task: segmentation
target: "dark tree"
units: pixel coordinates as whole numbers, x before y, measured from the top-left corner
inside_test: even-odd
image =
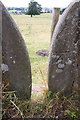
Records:
[[[29,3],[29,5],[27,13],[29,16],[30,14],[32,18],[32,15],[40,15],[40,14],[42,10],[41,5],[37,3],[39,2],[37,2],[33,0]]]
[[[62,8],[64,9],[60,10],[60,14],[64,14],[62,13],[64,12],[66,8]]]

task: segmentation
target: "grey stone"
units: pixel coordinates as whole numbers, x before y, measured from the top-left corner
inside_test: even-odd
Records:
[[[5,66],[4,67],[5,74],[4,74],[3,78],[6,77],[5,75],[7,74],[7,79],[9,80],[10,86],[9,90],[12,90],[17,92],[16,94],[21,97],[30,98],[31,94],[31,88],[32,84],[31,75],[31,69],[30,62],[28,54],[28,50],[27,49],[23,38],[16,24],[9,13],[8,12],[1,2],[0,1],[0,6],[2,6],[2,53],[4,57],[3,61]],[[7,72],[6,70],[7,68]]]
[[[0,120],[2,119],[2,98],[1,100],[2,96],[2,72],[1,68],[2,60],[2,6],[0,4]]]
[[[44,56],[48,56],[49,55],[49,51],[45,50],[40,50],[36,52],[36,54],[44,57]]]
[[[78,10],[79,19],[78,22],[78,28],[77,28],[79,32],[77,38],[78,40],[79,38],[78,42],[77,47],[78,45],[78,78],[77,83],[78,81],[78,88],[79,98],[80,100],[80,7]]]
[[[57,24],[59,18],[60,12],[60,8],[53,8],[52,19],[51,34],[51,42],[52,40],[53,32],[54,32],[56,24]]]
[[[50,91],[55,92],[61,92],[65,95],[71,94],[71,93],[74,88],[74,84],[77,80],[79,83],[78,85],[80,89],[80,0],[76,0],[71,3],[64,12],[62,16],[60,18],[55,28],[54,33],[52,39],[52,43],[49,57],[49,61],[48,78],[48,86]],[[55,57],[58,56],[60,57]],[[56,77],[51,77],[54,76]]]

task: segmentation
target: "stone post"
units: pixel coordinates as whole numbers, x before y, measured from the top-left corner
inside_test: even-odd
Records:
[[[59,18],[60,12],[60,8],[53,8],[52,19],[51,34],[51,40],[52,42],[52,38],[54,30]]]
[[[1,68],[2,60],[2,5],[0,3],[0,119],[2,119],[2,72]]]
[[[5,81],[9,83],[9,90],[14,91],[15,91],[17,96],[19,96],[23,98],[30,98],[31,94],[32,83],[31,74],[31,68],[30,61],[27,48],[25,44],[25,42],[15,22],[7,10],[2,3],[2,53],[4,57],[4,59],[2,59],[4,63],[2,64],[2,68],[3,72],[2,76]]]
[[[49,71],[48,78],[48,84],[49,90],[53,92],[53,93],[57,93],[58,92],[62,93],[62,94],[67,96],[72,94],[72,93],[75,89],[73,88],[78,88],[79,94],[80,97],[80,0],[74,0],[76,1],[72,1],[71,4],[67,7],[65,11],[60,18],[55,28],[55,30],[53,34],[51,48],[49,58],[49,68],[48,73]]]
[[[78,17],[79,15],[78,20],[78,29],[77,33],[78,35],[77,34],[78,38],[77,36],[78,40],[78,88],[79,100],[80,98],[80,7],[78,10]]]

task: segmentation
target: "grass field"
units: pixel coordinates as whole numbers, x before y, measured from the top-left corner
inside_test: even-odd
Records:
[[[47,14],[36,15],[38,16],[33,16],[32,18],[28,15],[12,15],[12,16],[17,24],[24,38],[26,45],[27,46],[30,58],[32,70],[32,79],[34,84],[40,84],[44,81],[43,79],[47,80],[47,71],[48,61],[48,57],[45,57],[39,56],[35,53],[39,50],[49,50],[50,41],[51,29],[51,14],[49,13],[45,13]],[[44,78],[43,78],[41,73],[45,74],[44,75]]]
[[[10,92],[5,92],[6,88],[4,85],[3,88],[4,91],[2,95],[3,95],[3,104],[2,102],[3,109],[2,113],[3,115],[3,119],[8,120],[12,120],[16,118],[22,118],[19,120],[23,120],[27,118],[42,118],[46,119],[46,118],[58,120],[80,120],[80,99],[77,93],[77,92],[71,94],[71,96],[63,96],[59,93],[52,93],[46,89],[46,91],[36,91],[38,90],[40,86],[38,85],[45,85],[45,81],[47,81],[48,60],[48,57],[45,57],[39,56],[35,53],[39,50],[49,50],[50,43],[51,27],[51,14],[42,14],[38,16],[34,16],[31,18],[30,16],[26,15],[12,15],[12,16],[16,22],[25,40],[29,53],[31,64],[32,70],[32,74],[33,86],[37,89],[32,92],[32,94],[31,99],[22,99],[17,97],[16,95],[13,91],[9,93]],[[37,94],[37,93],[41,93],[42,94]],[[43,97],[40,95],[43,94]],[[42,93],[43,92],[45,93]]]

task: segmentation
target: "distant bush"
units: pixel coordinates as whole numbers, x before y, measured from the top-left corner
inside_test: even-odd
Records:
[[[27,11],[21,11],[21,13],[27,15]]]

